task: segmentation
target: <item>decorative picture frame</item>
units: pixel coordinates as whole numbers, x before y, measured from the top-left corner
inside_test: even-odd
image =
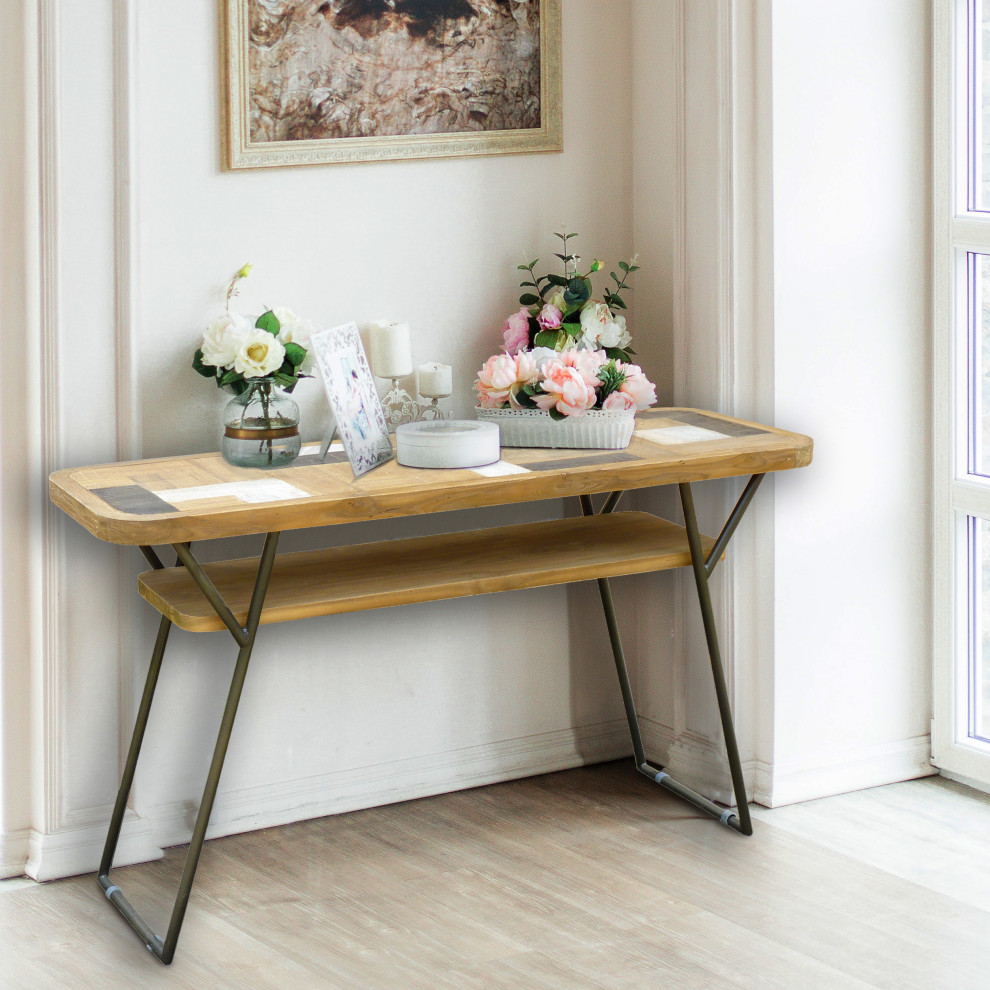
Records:
[[[392,459],[394,455],[383,410],[357,326],[352,322],[341,326],[313,333],[310,339],[312,351],[321,375],[338,433],[348,456],[354,475],[358,477]]]
[[[228,169],[562,151],[561,0],[277,0],[221,0],[223,139],[223,165]]]

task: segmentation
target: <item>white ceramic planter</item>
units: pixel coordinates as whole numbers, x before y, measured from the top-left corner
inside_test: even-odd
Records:
[[[635,410],[617,412],[598,410],[589,411],[582,416],[569,416],[562,420],[553,420],[548,412],[537,410],[491,409],[476,407],[477,419],[498,423],[502,447],[587,448],[621,449],[629,445],[635,425]]]

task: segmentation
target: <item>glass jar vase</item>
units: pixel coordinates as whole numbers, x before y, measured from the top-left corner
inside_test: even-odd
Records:
[[[291,397],[269,379],[245,380],[246,390],[231,399],[225,407],[223,415],[224,433],[221,444],[221,452],[226,460],[238,466],[260,468],[276,468],[288,464],[298,455],[301,445],[299,430],[299,407]]]

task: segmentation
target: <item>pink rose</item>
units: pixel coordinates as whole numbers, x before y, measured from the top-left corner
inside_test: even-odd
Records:
[[[543,330],[554,330],[560,328],[562,321],[562,312],[557,306],[547,303],[537,317],[537,321]]]
[[[487,408],[499,408],[507,403],[514,404],[515,394],[521,386],[535,382],[537,378],[537,364],[529,353],[522,352],[516,355],[508,354],[494,355],[487,360],[478,375],[476,386],[480,406]]]
[[[648,380],[639,366],[629,364],[621,365],[621,369],[626,376],[626,380],[620,387],[620,392],[625,393],[634,401],[637,409],[646,409],[657,401],[655,385]]]
[[[529,310],[522,307],[519,311],[509,316],[506,321],[503,332],[504,349],[511,354],[524,350],[529,346]]]
[[[539,384],[546,394],[534,396],[534,400],[540,409],[547,410],[554,408],[566,415],[582,416],[588,409],[593,408],[597,400],[595,389],[587,383],[581,373],[575,368],[569,367],[559,360],[554,360],[547,363],[544,369],[544,380]]]
[[[561,352],[560,359],[565,366],[574,368],[580,373],[587,384],[593,388],[599,387],[602,383],[597,374],[601,368],[608,360],[605,350],[571,349]]]
[[[622,411],[636,409],[636,402],[632,396],[620,390],[610,393],[602,403],[602,409],[608,411]]]
[[[476,385],[480,406],[490,408],[496,408],[508,402],[509,389],[516,379],[516,362],[514,356],[507,354],[500,354],[489,357],[478,374]]]

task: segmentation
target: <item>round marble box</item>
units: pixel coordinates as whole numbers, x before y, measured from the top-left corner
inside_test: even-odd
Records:
[[[482,466],[497,462],[500,458],[499,430],[497,424],[468,420],[434,420],[400,425],[396,431],[397,460],[400,465],[423,468],[461,468]]]

